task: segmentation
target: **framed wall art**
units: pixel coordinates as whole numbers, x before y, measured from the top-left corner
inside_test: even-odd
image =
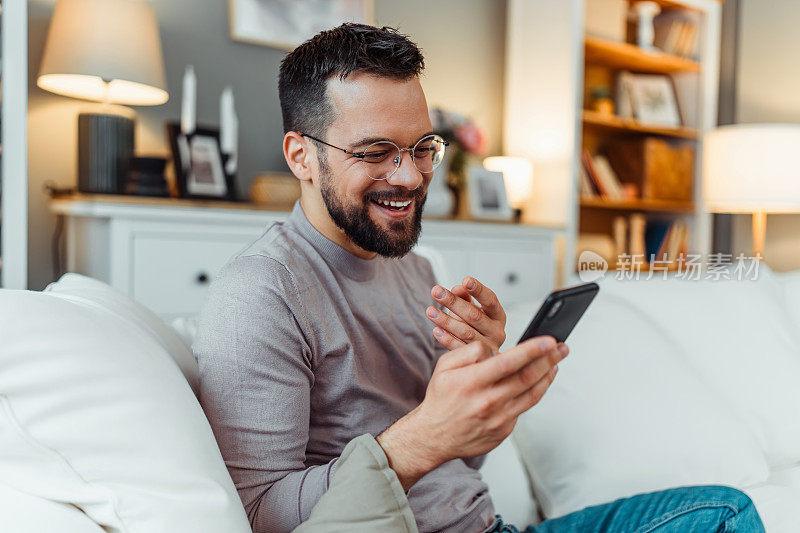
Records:
[[[373,24],[373,0],[229,0],[229,24],[232,39],[289,51],[322,30],[333,28],[345,22]]]

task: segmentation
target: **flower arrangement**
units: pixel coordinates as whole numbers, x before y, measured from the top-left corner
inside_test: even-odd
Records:
[[[463,187],[469,155],[480,156],[485,155],[487,147],[487,140],[483,131],[470,119],[464,115],[437,107],[430,109],[431,121],[435,132],[449,142],[448,153],[444,156],[449,159],[450,172],[449,179],[449,185],[457,190]]]

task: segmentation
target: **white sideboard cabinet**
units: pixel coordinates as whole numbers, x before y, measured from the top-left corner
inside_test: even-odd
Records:
[[[203,303],[208,285],[228,259],[263,233],[268,225],[285,219],[289,213],[265,211],[246,205],[202,204],[193,201],[101,196],[72,196],[53,199],[50,208],[65,219],[66,271],[84,274],[106,282],[136,299],[166,320],[196,315]],[[468,275],[474,276],[494,290],[505,306],[542,297],[554,287],[556,270],[555,251],[558,229],[501,223],[424,220],[419,246],[436,252],[443,260],[446,278],[439,281],[450,287]]]

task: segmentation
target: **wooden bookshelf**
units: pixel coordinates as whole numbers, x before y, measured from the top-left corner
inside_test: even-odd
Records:
[[[688,202],[665,200],[641,199],[642,198],[628,199],[612,199],[600,197],[580,197],[580,206],[584,208],[603,209],[617,211],[671,212],[682,213],[690,213],[694,211],[695,207],[694,202]]]
[[[643,124],[634,119],[605,114],[589,110],[583,110],[583,122],[584,126],[598,129],[602,129],[619,132],[642,133],[688,139],[698,139],[698,133],[696,129],[685,127],[677,127],[679,128]]]
[[[581,190],[594,189],[595,196],[574,196],[578,215],[575,224],[576,256],[598,239],[622,239],[619,234],[625,220],[625,241],[614,245],[619,250],[640,249],[641,229],[667,227],[667,237],[675,227],[681,228],[679,248],[687,252],[708,253],[710,246],[710,218],[700,205],[702,169],[697,159],[699,142],[704,132],[716,126],[715,119],[703,111],[716,106],[716,92],[707,90],[716,80],[718,57],[709,55],[707,44],[718,41],[720,24],[719,13],[714,7],[687,0],[656,0],[666,16],[662,32],[676,21],[693,26],[699,47],[694,49],[695,57],[689,58],[659,50],[643,49],[630,42],[619,42],[587,35],[581,36],[584,52],[581,119],[579,123],[581,144],[576,163],[581,169]],[[671,127],[642,123],[615,108],[626,105],[618,77],[623,72],[663,75],[670,79],[680,111],[682,127]],[[628,192],[649,198],[609,198],[596,194],[601,190],[614,190],[612,180],[629,187]],[[614,105],[602,102],[594,94],[596,88],[603,88]],[[628,27],[627,39],[636,39],[635,24]],[[595,163],[595,156],[604,156],[608,165]],[[664,32],[659,43],[666,46]],[[581,242],[583,235],[595,238]],[[683,198],[683,200],[657,199],[652,198]],[[681,50],[672,42],[670,49]],[[639,0],[628,0],[632,5]]]
[[[590,63],[595,63],[618,69],[624,69],[639,72],[668,74],[683,72],[700,72],[701,67],[699,62],[664,53],[657,50],[644,50],[632,44],[611,41],[586,35],[584,44],[585,52],[585,62]]]

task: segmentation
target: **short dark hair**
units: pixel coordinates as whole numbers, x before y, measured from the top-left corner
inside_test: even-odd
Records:
[[[403,80],[419,75],[424,68],[424,58],[418,46],[395,28],[385,27],[379,28],[364,24],[346,23],[332,29],[320,32],[296,48],[284,58],[281,64],[278,84],[284,132],[297,131],[322,137],[335,118],[333,108],[326,95],[327,80],[336,74],[343,80],[350,74],[363,72],[378,76]]]

